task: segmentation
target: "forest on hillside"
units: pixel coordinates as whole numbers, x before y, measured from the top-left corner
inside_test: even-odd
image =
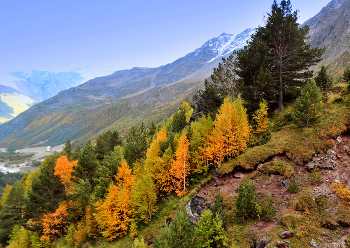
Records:
[[[272,196],[261,193],[254,187],[252,175],[241,180],[234,197],[226,197],[218,191],[211,207],[202,213],[195,227],[190,223],[184,204],[216,173],[225,174],[230,173],[237,167],[253,171],[259,163],[265,163],[260,172],[255,173],[254,177],[276,173],[290,179],[296,177],[295,168],[310,161],[314,154],[323,153],[333,145],[333,139],[348,130],[350,101],[350,68],[346,69],[342,77],[335,81],[324,66],[315,76],[309,67],[321,61],[323,49],[310,47],[305,42],[309,27],[300,27],[297,21],[297,12],[292,10],[291,1],[283,1],[279,4],[274,1],[264,27],[259,27],[245,47],[222,61],[205,83],[205,90],[200,92],[201,109],[193,109],[187,101],[168,119],[156,125],[134,127],[128,130],[124,141],[117,131],[109,131],[98,136],[95,143],[87,142],[84,146],[73,149],[68,139],[62,152],[47,156],[39,169],[6,186],[0,202],[0,244],[11,248],[66,247],[163,247],[249,247],[256,244],[258,240],[250,237],[247,242],[240,240],[246,237],[243,228],[253,220],[275,221],[278,207]],[[294,179],[288,188],[289,193],[301,192],[293,208],[301,215],[283,215],[279,220],[285,226],[294,227],[293,231],[299,235],[293,242],[304,245],[305,226],[318,235],[318,224],[300,224],[308,213],[316,213],[325,218],[331,219],[332,214],[327,209],[328,200],[322,197],[316,201],[307,193],[298,189],[299,182]],[[350,198],[350,191],[340,182],[332,185],[332,189],[346,204]],[[267,160],[272,156],[284,154],[288,161],[276,162]],[[345,216],[350,216],[350,207],[344,203],[339,208]],[[319,175],[316,167],[312,183],[317,182]]]

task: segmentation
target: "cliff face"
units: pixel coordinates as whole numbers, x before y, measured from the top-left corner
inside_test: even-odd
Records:
[[[321,64],[327,66],[328,69],[337,76],[341,75],[346,67],[350,65],[350,42],[349,44],[350,36],[350,0],[333,0],[315,16],[306,21],[303,25],[308,25],[310,28],[310,37],[308,41],[312,47],[325,47],[325,52]]]

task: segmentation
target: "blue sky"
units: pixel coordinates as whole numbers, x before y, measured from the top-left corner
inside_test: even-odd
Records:
[[[146,67],[154,67],[169,63],[201,46],[204,42],[223,33],[237,34],[249,27],[253,28],[262,24],[264,14],[270,11],[272,0],[214,0],[113,0],[58,0],[30,0],[0,0],[0,70],[10,72],[31,69],[53,71],[69,71],[79,67],[87,66],[101,74],[137,66]],[[299,24],[316,14],[331,0],[292,0],[293,9],[299,9]]]

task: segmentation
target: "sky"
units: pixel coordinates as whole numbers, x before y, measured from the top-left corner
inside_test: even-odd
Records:
[[[54,0],[0,0],[0,71],[11,72],[34,69],[44,71],[70,71],[80,67],[82,73],[88,72],[97,76],[107,75],[117,70],[128,69],[134,67],[155,67],[169,63],[193,51],[206,41],[219,35],[224,32],[236,35],[247,28],[253,28],[263,24],[263,17],[270,11],[273,0],[135,0]],[[299,9],[299,23],[302,23],[319,12],[331,0],[292,0],[293,10]]]

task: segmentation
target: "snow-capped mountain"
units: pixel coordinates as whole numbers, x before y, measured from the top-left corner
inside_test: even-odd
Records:
[[[194,51],[196,55],[196,56],[201,53],[207,50],[211,50],[216,55],[208,61],[207,60],[208,63],[216,59],[217,58],[222,57],[229,54],[233,51],[235,50],[242,49],[251,36],[254,32],[254,29],[248,28],[241,33],[235,36],[231,34],[223,33],[221,35],[206,42],[199,48]]]

